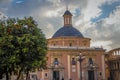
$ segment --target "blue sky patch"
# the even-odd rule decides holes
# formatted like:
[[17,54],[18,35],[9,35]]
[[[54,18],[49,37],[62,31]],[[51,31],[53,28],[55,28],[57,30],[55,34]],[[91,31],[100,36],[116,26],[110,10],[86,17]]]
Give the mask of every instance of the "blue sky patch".
[[75,15],[78,16],[81,14],[80,9],[78,8],[76,9],[75,10]]
[[112,13],[116,8],[116,7],[120,5],[120,1],[116,1],[118,2],[114,2],[111,4],[107,3],[107,2],[103,4],[103,5],[99,7],[102,11],[100,12],[103,13],[99,16],[91,19],[91,20],[93,23],[98,21],[109,16],[111,12]]

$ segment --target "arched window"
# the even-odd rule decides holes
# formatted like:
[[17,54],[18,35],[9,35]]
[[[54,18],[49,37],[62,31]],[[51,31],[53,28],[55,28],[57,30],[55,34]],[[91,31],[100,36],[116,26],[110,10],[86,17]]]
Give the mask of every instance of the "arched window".
[[56,46],[55,42],[53,45]]
[[72,65],[76,65],[76,63],[75,58],[72,58],[72,63],[71,61]]
[[45,76],[45,78],[48,78],[48,73],[46,71]]
[[59,65],[59,63],[58,58],[54,58],[54,65]]
[[93,65],[93,61],[92,58],[89,58],[89,65]]

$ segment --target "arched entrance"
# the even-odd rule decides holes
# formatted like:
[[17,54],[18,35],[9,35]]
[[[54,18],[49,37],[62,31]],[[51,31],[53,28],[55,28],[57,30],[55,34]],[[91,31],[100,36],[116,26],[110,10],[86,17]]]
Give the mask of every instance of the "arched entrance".
[[98,65],[94,63],[92,65],[86,64],[86,66],[84,66],[86,75],[86,80],[98,80]]
[[60,78],[60,71],[55,71],[57,70],[53,71],[53,80],[59,80]]
[[94,77],[95,73],[94,75],[94,70],[88,70],[88,80],[95,80],[95,75]]
[[61,63],[57,64],[59,65],[51,64],[51,66],[49,66],[49,70],[51,77],[50,75],[50,80],[62,80],[60,79],[64,78],[64,68],[62,64]]

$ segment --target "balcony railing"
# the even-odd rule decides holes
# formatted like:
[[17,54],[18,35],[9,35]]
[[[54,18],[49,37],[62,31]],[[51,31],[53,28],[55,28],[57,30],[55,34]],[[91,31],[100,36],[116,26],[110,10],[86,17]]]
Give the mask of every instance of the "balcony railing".
[[48,48],[49,50],[54,49],[65,49],[69,50],[67,49],[74,50],[81,50],[79,49],[86,50],[103,50],[103,48],[95,47],[84,47],[72,46],[48,46]]

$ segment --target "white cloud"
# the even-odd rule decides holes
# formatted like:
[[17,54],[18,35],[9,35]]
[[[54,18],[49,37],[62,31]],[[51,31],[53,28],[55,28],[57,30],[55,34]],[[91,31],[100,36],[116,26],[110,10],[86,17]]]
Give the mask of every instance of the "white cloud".
[[110,49],[112,47],[108,46],[113,43],[110,41],[93,41],[95,42],[91,42],[91,46],[94,47],[101,47],[105,49]]
[[47,33],[46,37],[48,38],[51,38],[52,34],[53,36],[54,29],[53,25],[48,23],[46,29],[46,35]]
[[120,7],[119,5],[115,11],[114,9],[114,12],[110,14],[109,18],[104,19],[106,20],[106,24],[116,24],[116,25],[120,24],[119,21],[120,23],[120,13],[119,9],[120,11]]
[[4,14],[1,12],[0,13],[0,20],[6,20],[8,17]]
[[45,12],[45,16],[49,18],[58,17],[60,17],[61,13],[61,10],[64,8],[59,8],[55,10],[49,10]]
[[119,17],[120,11],[120,7],[117,7],[116,11],[115,9],[113,13],[111,13],[109,17],[102,20],[94,24],[88,25],[92,27],[87,28],[86,32],[87,32],[86,34],[92,38],[92,45],[99,44],[100,44],[106,48],[107,49],[111,49],[115,48],[120,47],[119,45],[120,37],[119,39],[120,33],[120,26],[119,28],[120,24],[120,15]]
[[85,22],[88,22],[92,19],[90,18],[94,18],[100,16],[102,14],[102,10],[99,8],[102,4],[106,2],[106,0],[90,0],[87,2],[87,6],[85,6],[85,7],[81,9],[81,16],[78,17],[76,23],[75,23],[77,26]]
[[61,1],[59,0],[46,0],[52,3],[53,5],[51,6],[57,7],[55,6],[60,6]]

